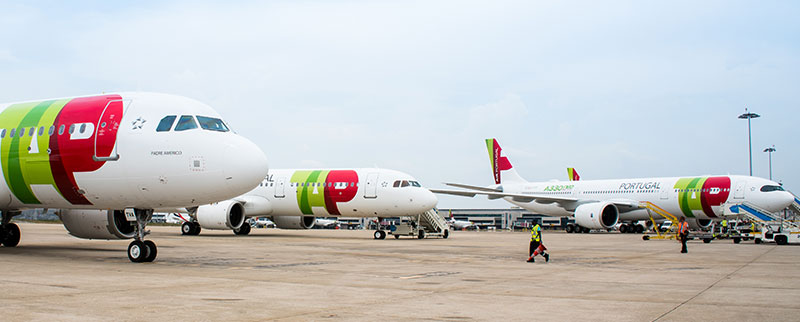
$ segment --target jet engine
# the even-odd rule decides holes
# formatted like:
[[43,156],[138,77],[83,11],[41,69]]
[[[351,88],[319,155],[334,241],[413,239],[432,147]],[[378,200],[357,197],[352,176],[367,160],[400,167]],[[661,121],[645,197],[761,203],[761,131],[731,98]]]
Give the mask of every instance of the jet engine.
[[702,230],[706,230],[710,228],[713,222],[711,219],[687,219],[686,221],[688,222],[691,229],[696,230],[700,229]]
[[577,207],[574,214],[576,223],[583,227],[591,229],[606,229],[614,227],[617,223],[619,218],[619,212],[617,208],[614,204],[605,202],[595,202],[593,203],[584,204]]
[[58,211],[58,215],[63,223],[66,230],[72,235],[79,238],[88,239],[129,239],[134,237],[136,223],[127,221],[123,211],[119,210],[84,210],[67,209]]
[[272,220],[278,228],[285,229],[309,229],[314,226],[316,221],[315,217],[311,216],[273,216]]
[[244,222],[245,218],[245,213],[244,206],[239,202],[232,200],[228,200],[198,207],[196,217],[198,224],[203,228],[207,229],[230,230],[234,230],[240,228]]

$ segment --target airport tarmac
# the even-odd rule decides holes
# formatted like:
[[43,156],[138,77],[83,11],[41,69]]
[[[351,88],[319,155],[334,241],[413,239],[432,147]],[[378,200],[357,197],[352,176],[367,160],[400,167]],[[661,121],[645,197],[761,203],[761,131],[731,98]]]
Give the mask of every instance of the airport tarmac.
[[203,231],[200,236],[180,236],[178,227],[151,226],[150,238],[159,245],[156,262],[138,264],[129,262],[125,252],[129,241],[88,241],[68,236],[62,225],[20,223],[23,233],[20,247],[0,249],[3,320],[277,320],[425,320],[696,321],[797,321],[800,309],[800,247],[717,241],[708,244],[690,240],[688,254],[679,254],[680,244],[673,241],[642,241],[640,234],[572,234],[544,231],[542,238],[553,254],[550,262],[525,263],[529,234],[520,232],[453,232],[451,239],[399,239],[373,240],[371,231],[253,229],[251,236],[235,236],[229,231]]

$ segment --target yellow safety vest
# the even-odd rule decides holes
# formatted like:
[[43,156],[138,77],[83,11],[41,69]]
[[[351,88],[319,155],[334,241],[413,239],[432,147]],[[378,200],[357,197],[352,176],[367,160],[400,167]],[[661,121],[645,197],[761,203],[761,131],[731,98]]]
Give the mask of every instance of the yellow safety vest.
[[728,225],[728,224],[727,220],[723,220],[721,223],[723,227],[727,227]]
[[537,224],[532,228],[531,233],[531,240],[533,241],[540,242],[541,238],[541,237],[540,233],[541,229],[540,225]]

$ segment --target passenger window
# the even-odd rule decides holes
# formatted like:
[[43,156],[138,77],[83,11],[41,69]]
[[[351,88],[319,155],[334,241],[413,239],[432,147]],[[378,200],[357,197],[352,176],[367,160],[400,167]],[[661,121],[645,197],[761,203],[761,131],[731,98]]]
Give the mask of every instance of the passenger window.
[[41,136],[44,134],[44,128],[42,125],[39,129],[38,135]]
[[86,128],[86,124],[85,123],[81,125],[79,133],[80,132],[82,135],[85,132]]
[[19,137],[23,137],[25,133],[25,128],[19,128],[18,131],[18,135]]
[[10,131],[9,137],[12,138],[14,137],[15,131],[17,129],[13,128]]
[[58,132],[58,135],[62,135],[64,133],[65,125],[61,124],[63,125],[60,125]]
[[196,116],[198,122],[199,122],[202,129],[207,130],[223,132],[228,132],[229,130],[228,128],[221,119],[201,116]]
[[29,130],[29,136],[31,136],[32,137],[35,133],[35,129],[36,131],[35,127],[31,127]]
[[74,133],[75,128],[75,124],[71,124],[69,128],[69,131],[68,132],[70,135]]
[[53,135],[55,130],[55,126],[53,125],[51,126],[50,127],[48,133],[49,136],[52,136]]
[[1,131],[0,129],[0,138],[4,138],[6,134],[6,129],[2,129]]
[[184,115],[182,116],[181,116],[176,126],[175,127],[175,131],[181,131],[193,129],[197,128],[197,125],[193,117],[189,115]]
[[159,132],[165,132],[170,130],[176,118],[176,116],[174,115],[170,115],[163,118],[162,118],[157,127],[156,131]]

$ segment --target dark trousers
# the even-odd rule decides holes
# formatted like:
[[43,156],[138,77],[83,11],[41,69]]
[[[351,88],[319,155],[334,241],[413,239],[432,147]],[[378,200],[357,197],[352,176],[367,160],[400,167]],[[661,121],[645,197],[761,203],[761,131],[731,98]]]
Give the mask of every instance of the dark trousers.
[[529,256],[533,256],[534,251],[539,247],[540,243],[540,242],[535,241],[531,240],[530,242],[529,249]]
[[688,253],[686,243],[688,239],[688,233],[682,233],[681,235],[680,233],[680,238],[682,246],[681,253]]

